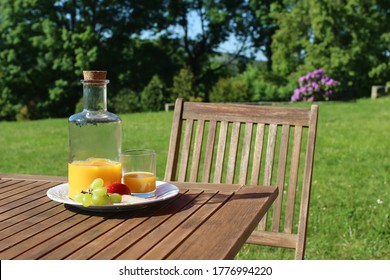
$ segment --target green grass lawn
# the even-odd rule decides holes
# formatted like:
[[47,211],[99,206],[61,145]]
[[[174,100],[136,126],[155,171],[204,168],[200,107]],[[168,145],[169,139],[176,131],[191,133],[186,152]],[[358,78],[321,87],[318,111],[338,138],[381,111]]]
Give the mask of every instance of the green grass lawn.
[[[390,111],[390,97],[374,100],[364,99],[353,102],[320,103],[320,107],[311,204],[306,253],[306,259],[390,259]],[[67,176],[67,153],[68,147],[67,118],[24,122],[0,122],[0,173],[41,174]],[[157,175],[161,180],[164,174],[173,112],[149,113],[121,115],[123,122],[123,149],[138,148],[154,148],[158,153]],[[284,250],[249,245],[245,245],[237,257],[239,259],[292,259],[294,253],[290,250]],[[300,104],[294,106],[309,106],[309,104]]]

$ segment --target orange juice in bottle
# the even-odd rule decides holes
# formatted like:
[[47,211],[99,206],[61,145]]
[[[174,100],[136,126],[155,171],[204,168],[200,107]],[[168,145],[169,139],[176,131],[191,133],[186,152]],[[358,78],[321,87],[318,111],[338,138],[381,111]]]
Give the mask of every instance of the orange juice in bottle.
[[68,194],[71,199],[76,193],[87,190],[94,179],[101,177],[106,185],[116,182],[121,183],[121,164],[119,158],[119,154],[121,150],[121,136],[122,131],[121,120],[118,115],[107,111],[107,85],[110,81],[106,79],[106,71],[84,71],[84,80],[81,81],[83,86],[83,111],[70,116],[68,121],[69,135],[68,174]]
[[94,179],[98,178],[102,178],[105,186],[112,183],[121,183],[122,172],[121,163],[113,161],[107,159],[97,158],[90,158],[84,161],[75,161],[68,164],[68,194],[70,198],[73,198],[76,193],[87,190]]

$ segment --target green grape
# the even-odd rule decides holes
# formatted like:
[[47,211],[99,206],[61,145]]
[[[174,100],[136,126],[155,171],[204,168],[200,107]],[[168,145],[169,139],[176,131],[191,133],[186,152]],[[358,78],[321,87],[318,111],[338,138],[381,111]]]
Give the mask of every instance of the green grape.
[[122,196],[120,194],[114,193],[112,194],[109,195],[109,196],[111,203],[120,203],[122,200]]
[[82,203],[83,199],[83,198],[85,194],[80,192],[80,193],[75,194],[74,198],[73,199],[75,202]]
[[99,188],[104,187],[104,182],[102,178],[96,178],[90,185],[90,189],[93,190],[96,188]]
[[92,194],[95,195],[99,196],[103,196],[107,194],[107,188],[103,187],[94,187],[96,188],[92,189]]
[[97,206],[101,206],[107,204],[111,203],[110,202],[108,195],[103,195],[103,196],[95,194],[92,194],[92,203]]
[[89,193],[85,193],[87,194],[84,194],[82,202],[83,206],[86,207],[90,206],[92,203],[92,195]]

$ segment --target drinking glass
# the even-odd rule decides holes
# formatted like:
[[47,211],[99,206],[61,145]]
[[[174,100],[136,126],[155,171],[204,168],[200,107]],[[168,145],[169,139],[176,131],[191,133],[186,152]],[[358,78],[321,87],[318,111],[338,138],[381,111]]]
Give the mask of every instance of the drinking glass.
[[155,196],[156,190],[156,153],[154,150],[146,149],[136,149],[132,150],[126,150],[121,153],[121,159],[123,179],[123,183],[129,187],[131,191],[132,195],[144,198],[147,198]]

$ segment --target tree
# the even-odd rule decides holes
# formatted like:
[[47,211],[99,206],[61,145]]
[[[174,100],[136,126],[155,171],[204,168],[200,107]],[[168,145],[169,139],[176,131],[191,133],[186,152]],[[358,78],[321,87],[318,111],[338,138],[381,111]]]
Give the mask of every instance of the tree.
[[[190,69],[194,76],[194,85],[198,88],[202,83],[206,88],[210,88],[218,79],[218,77],[227,65],[242,54],[246,45],[246,40],[248,36],[248,32],[242,32],[244,26],[248,26],[248,22],[242,20],[242,13],[248,3],[240,0],[224,1],[198,0],[194,1],[178,0],[170,1],[168,8],[167,19],[170,25],[164,34],[165,37],[176,39],[178,49],[182,50],[185,54],[185,63]],[[216,64],[211,58],[217,51],[221,44],[227,41],[232,33],[239,37],[242,43],[241,47],[225,62]],[[195,34],[190,31],[194,29],[194,21],[198,21],[199,29]],[[209,100],[206,92],[205,101]]]
[[298,76],[321,67],[331,76],[340,81],[340,85],[345,95],[349,92],[354,97],[368,95],[370,86],[377,83],[384,84],[390,73],[389,64],[390,56],[388,46],[388,27],[390,23],[389,13],[390,5],[388,1],[378,1],[374,0],[358,1],[353,0],[343,1],[298,1],[278,15],[279,30],[275,34],[273,44],[273,70],[296,80]]
[[160,111],[164,106],[163,102],[164,98],[164,92],[165,86],[157,75],[155,75],[144,89],[141,94],[141,103],[144,110],[145,111]]
[[[16,114],[23,109],[23,113],[30,118],[69,116],[72,112],[83,91],[79,82],[82,77],[82,71],[88,69],[109,70],[108,77],[111,81],[110,88],[114,94],[122,87],[142,89],[155,73],[149,73],[149,77],[138,79],[134,73],[145,73],[144,69],[150,69],[150,63],[144,56],[136,63],[133,55],[145,46],[135,42],[137,36],[147,29],[154,28],[162,22],[165,2],[148,0],[142,2],[126,0],[99,0],[95,1],[83,0],[62,1],[30,0],[5,0],[0,2],[0,76],[2,80],[0,87],[1,118],[14,119]],[[129,64],[136,65],[130,73],[126,73]],[[159,71],[173,72],[180,68],[164,69]],[[155,47],[160,50],[159,54],[166,59],[167,55],[161,55],[165,48]],[[139,79],[141,86],[136,83]]]

